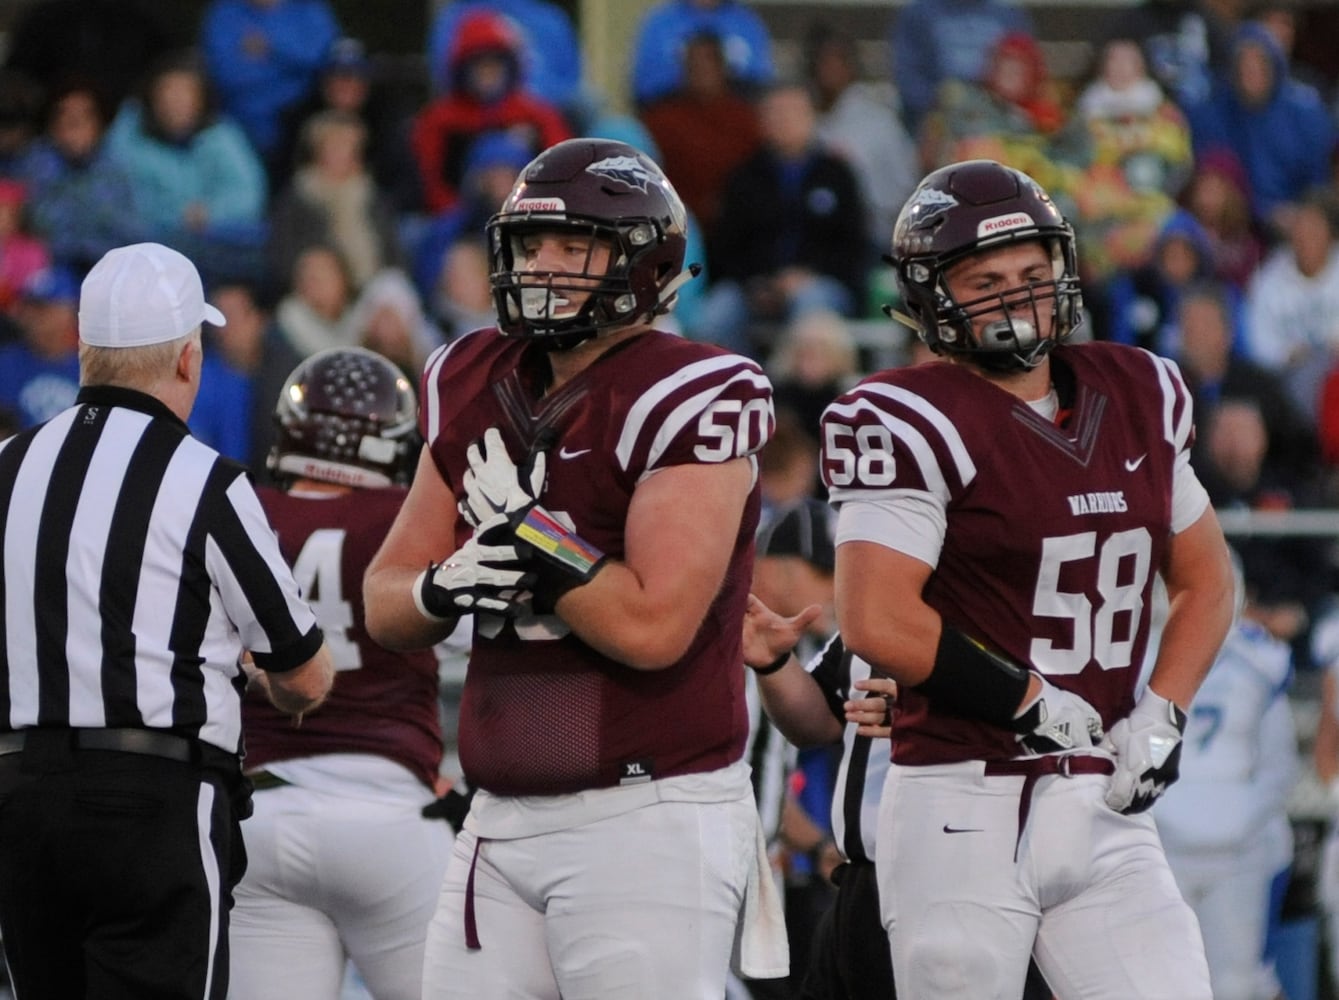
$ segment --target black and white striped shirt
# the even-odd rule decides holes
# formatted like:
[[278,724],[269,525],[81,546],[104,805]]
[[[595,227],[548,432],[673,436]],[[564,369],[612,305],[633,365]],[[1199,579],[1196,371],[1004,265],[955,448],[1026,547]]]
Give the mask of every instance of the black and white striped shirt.
[[71,409],[0,444],[0,731],[35,727],[135,727],[165,729],[236,753],[240,739],[239,654],[245,647],[264,670],[287,670],[315,656],[322,639],[244,470],[190,436],[187,426],[155,398],[120,387],[86,387]]
[[833,635],[821,652],[806,663],[806,669],[817,682],[835,717],[843,723],[843,751],[834,788],[831,817],[834,841],[843,855],[850,861],[874,861],[877,813],[883,785],[890,763],[890,746],[886,740],[857,735],[856,726],[846,723],[843,703],[846,699],[867,697],[867,693],[853,689],[854,682],[871,677],[871,666],[845,649],[839,635]]

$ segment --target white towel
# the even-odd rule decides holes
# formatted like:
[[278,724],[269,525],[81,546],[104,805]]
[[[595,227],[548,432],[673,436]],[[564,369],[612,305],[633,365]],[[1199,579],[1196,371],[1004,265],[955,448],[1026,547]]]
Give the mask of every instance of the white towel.
[[775,979],[789,975],[789,950],[781,894],[773,874],[760,821],[755,826],[756,853],[749,870],[735,938],[731,967],[737,975],[750,979]]

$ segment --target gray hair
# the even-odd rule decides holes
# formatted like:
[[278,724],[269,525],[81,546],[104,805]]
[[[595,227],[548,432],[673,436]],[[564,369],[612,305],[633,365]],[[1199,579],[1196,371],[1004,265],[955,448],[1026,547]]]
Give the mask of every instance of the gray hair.
[[174,340],[138,347],[107,347],[90,345],[81,341],[79,347],[80,382],[81,386],[112,385],[143,390],[150,388],[173,371],[181,351],[187,343],[193,342],[199,345],[202,327],[197,326],[192,331]]

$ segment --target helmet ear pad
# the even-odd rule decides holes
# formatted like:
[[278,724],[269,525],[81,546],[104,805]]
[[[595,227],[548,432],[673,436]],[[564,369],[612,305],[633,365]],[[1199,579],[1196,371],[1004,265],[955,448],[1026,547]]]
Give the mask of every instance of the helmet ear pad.
[[[490,281],[500,330],[508,336],[536,339],[558,349],[572,347],[606,329],[643,324],[672,307],[687,248],[687,213],[677,193],[659,167],[643,153],[622,142],[582,138],[559,143],[540,154],[521,173],[514,188],[486,228],[491,259]],[[550,275],[548,287],[561,297],[566,290],[586,294],[586,302],[574,313],[554,314],[552,309],[527,307],[524,289],[537,287],[534,275],[527,276],[516,265],[517,238],[528,232],[574,232],[611,246],[610,265],[599,274]],[[564,277],[579,279],[580,284],[564,284]]]
[[353,487],[379,487],[410,484],[420,442],[417,429],[417,401],[411,381],[394,364],[381,355],[360,346],[319,351],[301,362],[290,374],[275,405],[276,441],[267,458],[267,467],[282,484],[303,477]]
[[[977,160],[949,165],[926,176],[904,206],[896,224],[890,261],[893,266],[904,309],[922,338],[936,353],[967,355],[975,362],[997,371],[1034,368],[1055,345],[1066,340],[1081,323],[1081,298],[1073,230],[1043,189],[1026,174],[993,161]],[[1052,279],[1009,290],[985,303],[957,303],[948,290],[945,275],[956,262],[989,249],[1029,241],[1040,241],[1052,259]],[[973,329],[973,314],[999,310],[1003,300],[1015,301],[1020,296],[1029,296],[1035,308],[1030,330],[1010,320],[996,330],[999,335],[982,341]],[[1050,334],[1038,337],[1042,310],[1049,301],[1052,314]]]

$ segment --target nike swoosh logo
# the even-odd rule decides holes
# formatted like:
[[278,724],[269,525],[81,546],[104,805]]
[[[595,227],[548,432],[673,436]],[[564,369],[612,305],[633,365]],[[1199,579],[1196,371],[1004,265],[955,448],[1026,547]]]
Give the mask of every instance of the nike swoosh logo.
[[1127,471],[1132,472],[1136,471],[1143,462],[1146,457],[1146,453],[1141,455],[1137,458],[1132,460],[1126,460],[1124,464]]
[[942,829],[944,833],[949,834],[977,832],[984,832],[984,830],[975,828],[958,828],[945,824]]
[[570,451],[564,447],[559,449],[559,457],[563,459],[570,459],[578,457],[591,451],[591,448]]

